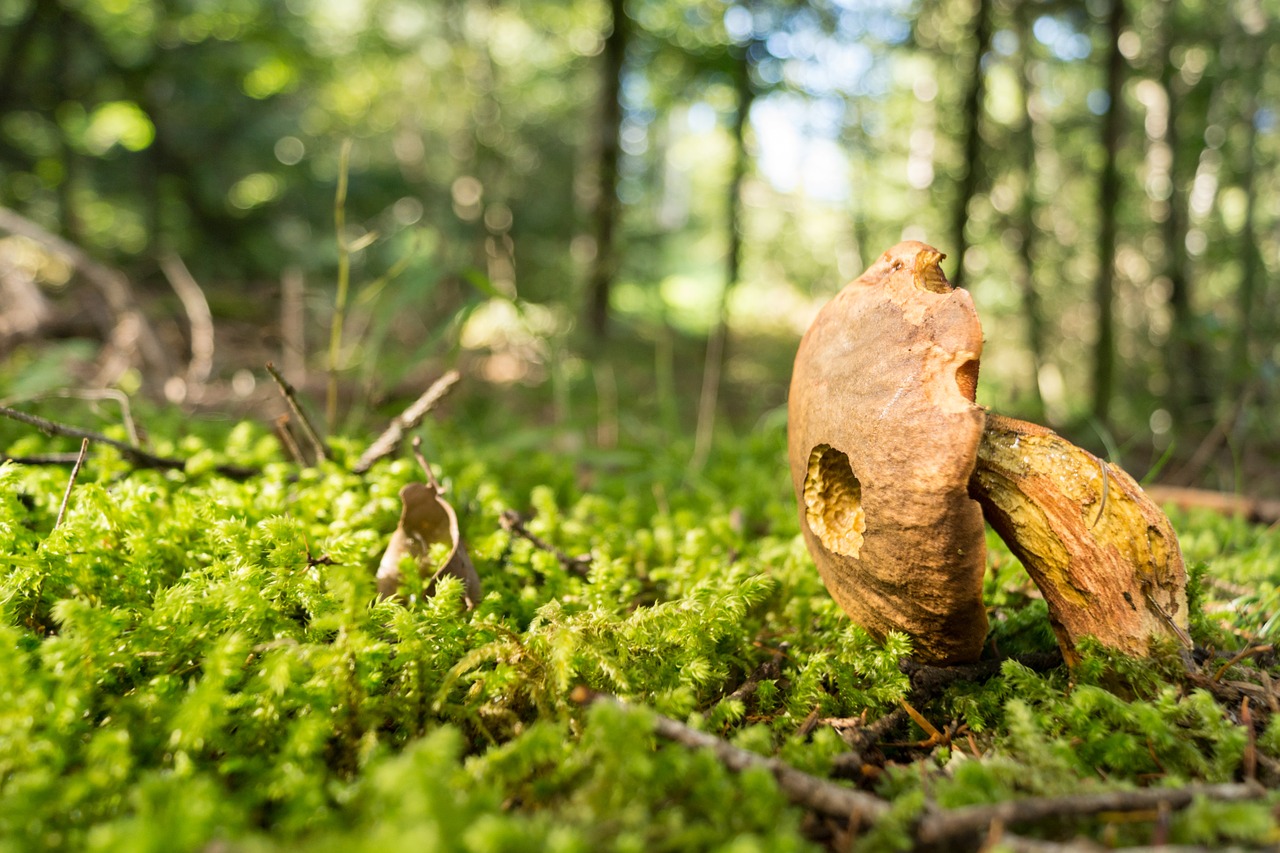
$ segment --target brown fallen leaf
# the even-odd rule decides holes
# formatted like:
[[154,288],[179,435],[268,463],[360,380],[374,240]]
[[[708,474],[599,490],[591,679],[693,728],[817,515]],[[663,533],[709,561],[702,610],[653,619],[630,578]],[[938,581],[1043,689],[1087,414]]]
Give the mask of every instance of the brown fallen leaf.
[[[436,484],[414,482],[403,487],[399,492],[403,507],[400,521],[381,559],[376,577],[379,595],[386,598],[398,595],[403,581],[400,566],[404,556],[410,556],[417,561],[421,576],[428,578],[425,595],[433,595],[436,580],[443,575],[453,575],[464,583],[464,599],[468,609],[473,609],[481,597],[480,579],[462,543],[457,516],[451,505],[442,497]],[[438,544],[448,545],[449,550],[444,560],[435,565],[431,557],[431,547]]]

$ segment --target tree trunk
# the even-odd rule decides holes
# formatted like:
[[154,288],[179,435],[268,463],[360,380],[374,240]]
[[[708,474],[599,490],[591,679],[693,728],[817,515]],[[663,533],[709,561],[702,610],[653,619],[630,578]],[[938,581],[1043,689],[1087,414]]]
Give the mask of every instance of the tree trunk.
[[1166,361],[1171,379],[1170,385],[1176,420],[1184,421],[1190,408],[1201,408],[1212,401],[1207,374],[1207,355],[1197,331],[1186,241],[1189,220],[1187,182],[1184,178],[1186,157],[1178,130],[1178,115],[1182,101],[1175,87],[1176,69],[1173,55],[1176,39],[1176,0],[1165,0],[1163,31],[1164,42],[1160,80],[1167,101],[1167,123],[1164,140],[1170,151],[1169,174],[1171,185],[1167,214],[1162,225],[1165,264],[1164,273],[1170,283],[1169,301],[1172,318],[1172,330],[1167,342]]
[[1016,14],[1020,47],[1017,70],[1022,99],[1023,129],[1021,144],[1023,191],[1018,210],[1019,259],[1021,267],[1019,275],[1022,294],[1022,306],[1026,330],[1033,413],[1032,420],[1043,421],[1045,407],[1039,377],[1044,362],[1045,340],[1045,324],[1035,273],[1037,227],[1035,221],[1037,206],[1035,195],[1036,121],[1032,79],[1030,74],[1032,34],[1025,10],[1021,6]]
[[961,177],[952,217],[950,249],[955,253],[955,269],[951,281],[956,287],[963,286],[965,256],[968,247],[966,232],[969,204],[977,191],[981,175],[980,163],[981,149],[981,122],[985,90],[985,83],[982,60],[989,49],[991,36],[991,0],[975,0],[972,35],[973,53],[970,74],[962,108],[965,125],[963,135],[963,161],[961,165]]
[[1110,403],[1113,394],[1115,347],[1114,312],[1114,273],[1117,236],[1117,211],[1120,195],[1120,177],[1118,164],[1123,106],[1124,58],[1120,50],[1119,42],[1126,16],[1124,0],[1112,0],[1107,26],[1109,48],[1107,60],[1106,81],[1108,104],[1101,128],[1101,141],[1105,160],[1099,179],[1098,197],[1099,211],[1098,266],[1095,293],[1098,327],[1094,358],[1093,397],[1093,415],[1104,426],[1109,423]]
[[695,448],[690,468],[700,470],[709,453],[714,427],[719,388],[729,333],[729,305],[732,292],[740,277],[742,249],[742,212],[741,191],[749,161],[745,139],[745,132],[754,95],[751,85],[748,49],[743,47],[734,65],[734,78],[736,98],[736,113],[733,127],[734,161],[726,195],[726,219],[727,247],[724,285],[719,306],[716,325],[708,338],[695,437]]
[[1245,213],[1240,235],[1241,275],[1237,290],[1237,299],[1240,328],[1233,344],[1232,361],[1232,380],[1235,390],[1233,397],[1238,397],[1254,380],[1257,369],[1253,361],[1251,348],[1255,327],[1254,317],[1262,267],[1262,258],[1257,235],[1257,129],[1258,93],[1262,82],[1262,55],[1264,47],[1257,35],[1248,35],[1234,19],[1231,24],[1235,37],[1240,39],[1241,73],[1246,93],[1245,104],[1241,117],[1246,129],[1245,144],[1241,147],[1240,185],[1245,194]]
[[612,28],[604,43],[598,122],[598,147],[595,197],[590,212],[590,227],[594,238],[595,250],[587,277],[587,322],[592,335],[599,341],[607,336],[611,288],[619,266],[619,256],[615,236],[621,211],[617,193],[622,119],[621,86],[629,33],[624,0],[609,0]]

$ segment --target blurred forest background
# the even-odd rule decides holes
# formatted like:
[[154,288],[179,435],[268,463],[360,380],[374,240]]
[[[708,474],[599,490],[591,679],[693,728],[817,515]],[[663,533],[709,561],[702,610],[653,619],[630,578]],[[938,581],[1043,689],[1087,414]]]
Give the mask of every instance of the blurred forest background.
[[0,396],[10,401],[94,383],[147,393],[197,411],[230,411],[269,392],[261,367],[273,360],[304,390],[322,388],[331,369],[344,392],[329,416],[347,429],[374,424],[455,363],[470,375],[475,417],[515,400],[531,422],[581,425],[583,449],[683,435],[705,456],[713,430],[780,429],[794,346],[819,306],[900,238],[923,239],[947,253],[946,273],[973,293],[987,334],[979,402],[1049,424],[1143,476],[1275,494],[1280,297],[1280,5],[1274,0],[523,0],[0,0]]

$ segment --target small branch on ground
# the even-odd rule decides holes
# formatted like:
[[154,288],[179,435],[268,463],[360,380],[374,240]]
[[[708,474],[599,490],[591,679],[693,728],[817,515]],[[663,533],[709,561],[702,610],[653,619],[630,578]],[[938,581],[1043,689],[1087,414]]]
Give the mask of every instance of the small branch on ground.
[[965,681],[974,682],[983,682],[1000,674],[1004,661],[1010,659],[1037,672],[1053,669],[1063,663],[1062,652],[1056,650],[1048,652],[1038,652],[1006,659],[983,661],[977,663],[943,667],[918,663],[908,658],[899,661],[899,670],[910,677],[912,688],[911,699],[918,704],[922,704],[954,683]]
[[741,685],[725,697],[725,700],[739,700],[745,702],[754,695],[762,681],[775,680],[781,677],[782,663],[786,658],[790,645],[784,641],[768,660],[761,662]]
[[191,337],[191,359],[187,367],[185,393],[198,400],[212,372],[215,343],[214,326],[211,311],[203,290],[180,257],[175,253],[166,253],[160,257],[160,267],[182,304],[188,318]]
[[1274,651],[1274,647],[1271,643],[1262,645],[1249,646],[1239,652],[1229,659],[1217,670],[1212,678],[1212,682],[1219,682],[1227,671],[1247,657],[1268,652]]
[[314,453],[317,463],[325,461],[329,456],[327,447],[316,431],[314,426],[299,404],[296,390],[275,367],[272,362],[267,362],[266,369],[279,388],[288,406],[298,420],[299,425]]
[[276,437],[288,456],[295,464],[302,465],[306,464],[305,458],[289,426],[291,418],[288,413],[283,413],[276,418],[273,425]]
[[[691,728],[670,718],[652,712],[655,733],[665,739],[693,749],[710,749],[728,769],[740,772],[749,768],[764,768],[772,774],[783,792],[792,802],[822,814],[853,822],[863,819],[876,820],[889,813],[890,804],[872,795],[845,787],[798,770],[774,758],[768,758],[738,747],[712,735]],[[595,693],[583,687],[574,690],[574,700],[581,704],[608,703],[628,711],[642,710],[611,696]]]
[[503,529],[530,542],[536,549],[553,554],[566,571],[584,577],[588,575],[591,567],[592,559],[590,555],[571,556],[562,550],[546,542],[534,534],[528,531],[520,514],[514,510],[508,508],[500,514],[500,524]]
[[168,353],[143,315],[127,278],[120,272],[100,264],[81,249],[8,208],[0,206],[0,229],[36,242],[46,250],[61,257],[75,267],[101,294],[115,317],[115,322],[107,337],[110,350],[109,357],[103,359],[95,384],[107,385],[119,378],[134,355],[141,353],[144,366],[153,377],[170,375]]
[[1270,500],[1204,489],[1161,485],[1144,486],[1144,491],[1159,504],[1171,504],[1183,510],[1194,509],[1205,509],[1227,516],[1243,516],[1247,521],[1258,524],[1275,524],[1280,521],[1280,500]]
[[855,718],[849,721],[827,720],[849,747],[849,751],[836,756],[832,765],[832,776],[857,780],[865,777],[864,768],[869,762],[866,755],[895,730],[909,719],[906,709],[898,708],[870,724],[865,724]]
[[66,511],[73,488],[88,450],[89,438],[83,438],[78,455],[70,473],[68,481],[53,528],[57,529],[64,519]]
[[363,453],[353,468],[355,474],[365,474],[377,461],[393,454],[406,433],[419,425],[425,417],[448,393],[461,378],[457,370],[450,370],[438,379],[412,404],[399,415],[395,417],[384,431]]
[[958,842],[965,837],[976,837],[997,822],[1004,826],[1073,817],[1086,817],[1106,812],[1145,812],[1165,808],[1176,810],[1188,807],[1197,797],[1220,802],[1235,802],[1258,799],[1266,795],[1266,789],[1255,783],[1238,784],[1192,785],[1169,789],[1146,789],[1018,799],[986,805],[967,806],[949,810],[934,810],[921,817],[915,838],[923,844],[940,845]]
[[55,453],[26,456],[11,456],[0,452],[0,463],[7,462],[30,466],[50,466],[71,465],[75,464],[80,455],[75,452]]
[[[157,456],[133,446],[98,433],[52,421],[0,405],[0,416],[32,426],[49,435],[85,439],[116,448],[136,468],[184,471],[187,462],[182,459]],[[255,469],[233,465],[218,465],[213,469],[225,477],[240,480],[245,479],[257,473]]]
[[415,436],[411,442],[412,454],[422,470],[423,470],[429,484],[438,494],[442,494],[444,490],[436,478],[434,473],[421,448],[422,442],[420,437]]
[[112,400],[120,406],[122,423],[128,435],[130,444],[137,447],[142,443],[136,423],[133,418],[129,399],[127,395],[115,388],[104,388],[100,389],[61,389],[33,396],[0,398],[0,406],[7,406],[15,402],[31,403],[53,398],[69,398],[93,401]]

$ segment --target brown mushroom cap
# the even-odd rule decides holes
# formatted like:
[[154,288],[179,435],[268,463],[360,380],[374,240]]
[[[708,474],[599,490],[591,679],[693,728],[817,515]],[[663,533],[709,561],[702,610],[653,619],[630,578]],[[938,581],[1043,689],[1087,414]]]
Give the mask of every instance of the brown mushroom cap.
[[983,514],[968,490],[984,428],[985,412],[973,402],[983,335],[970,294],[950,287],[938,264],[944,255],[923,243],[907,241],[892,248],[824,307],[802,340],[795,362],[789,398],[789,462],[805,540],[828,590],[853,620],[878,637],[897,630],[914,638],[917,658],[944,663],[971,661],[980,655],[988,624],[981,596],[986,553]]

